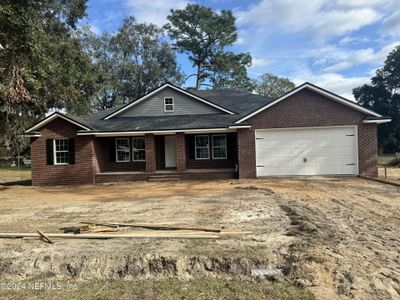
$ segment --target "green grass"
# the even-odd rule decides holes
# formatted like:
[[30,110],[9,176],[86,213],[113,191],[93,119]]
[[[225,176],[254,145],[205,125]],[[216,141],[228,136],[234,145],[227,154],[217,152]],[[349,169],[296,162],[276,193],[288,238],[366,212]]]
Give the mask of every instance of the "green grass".
[[[211,278],[201,278],[184,281],[176,279],[151,280],[115,281],[73,282],[77,288],[76,290],[27,290],[29,289],[13,291],[0,290],[0,298],[15,299],[117,299],[121,300],[126,299],[161,299],[165,300],[182,299],[236,299],[240,300],[251,299],[282,299],[286,300],[293,299],[303,300],[310,299],[315,299],[311,292],[297,288],[287,283],[273,283],[234,279],[234,280]],[[63,287],[67,286],[67,282],[58,282]]]

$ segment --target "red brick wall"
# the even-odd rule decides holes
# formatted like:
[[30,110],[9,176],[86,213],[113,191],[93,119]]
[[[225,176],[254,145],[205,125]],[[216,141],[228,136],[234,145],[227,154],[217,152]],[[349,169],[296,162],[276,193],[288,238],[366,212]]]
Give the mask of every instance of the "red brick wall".
[[156,170],[156,159],[155,142],[155,138],[153,134],[146,134],[145,137],[146,157],[146,172],[155,172]]
[[378,154],[377,131],[377,124],[362,124],[362,126],[358,126],[358,136],[359,158],[359,165],[360,175],[365,176],[378,177],[378,171],[377,167],[378,159]]
[[186,160],[187,160],[186,153],[186,145],[185,134],[183,133],[177,133],[176,136],[176,161],[177,171],[180,172],[184,171],[187,167]]
[[363,124],[364,114],[312,91],[305,89],[245,121],[253,126],[251,129],[242,129],[238,130],[238,144],[239,178],[256,178],[255,155],[255,129],[278,128],[306,127],[358,125],[359,171],[360,175],[371,176],[377,176],[377,141],[376,124]]
[[[58,118],[50,122],[40,129],[41,137],[31,139],[32,176],[32,185],[55,185],[78,184],[93,183],[96,166],[96,161],[94,153],[94,137],[84,136],[76,136],[76,131],[80,128],[60,118]],[[47,165],[46,150],[46,139],[56,139],[57,138],[75,138],[75,164],[67,165]]]

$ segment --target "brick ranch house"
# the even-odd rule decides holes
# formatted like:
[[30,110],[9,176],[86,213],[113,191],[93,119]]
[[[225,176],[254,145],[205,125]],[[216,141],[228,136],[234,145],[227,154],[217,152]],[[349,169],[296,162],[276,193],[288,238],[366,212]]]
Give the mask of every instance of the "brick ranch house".
[[184,90],[167,83],[135,101],[124,106],[84,116],[71,116],[60,113],[52,114],[26,130],[31,139],[32,185],[84,184],[117,181],[180,179],[206,179],[253,178],[265,176],[326,175],[354,175],[377,176],[377,124],[390,122],[390,119],[309,83],[305,83],[277,99],[229,90]]

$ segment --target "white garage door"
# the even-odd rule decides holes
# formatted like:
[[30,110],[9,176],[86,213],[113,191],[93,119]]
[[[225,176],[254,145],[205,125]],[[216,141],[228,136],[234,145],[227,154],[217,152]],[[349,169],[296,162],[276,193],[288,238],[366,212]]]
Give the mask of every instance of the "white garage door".
[[333,127],[331,128],[286,129],[278,130],[256,130],[256,154],[257,176],[315,175],[358,175],[357,152],[357,140],[355,127]]

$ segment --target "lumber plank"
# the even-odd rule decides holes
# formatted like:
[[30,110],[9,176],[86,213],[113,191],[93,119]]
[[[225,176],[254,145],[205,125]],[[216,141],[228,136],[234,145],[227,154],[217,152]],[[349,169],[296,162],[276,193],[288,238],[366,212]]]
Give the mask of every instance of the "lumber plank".
[[47,235],[40,230],[38,228],[37,231],[43,241],[48,242],[46,243],[54,244],[54,242],[47,236],[49,235]]
[[[190,233],[182,234],[172,234],[168,233],[160,234],[145,234],[141,233],[131,234],[82,234],[73,235],[75,234],[55,233],[48,233],[45,235],[49,238],[79,239],[103,239],[124,238],[128,239],[141,238],[179,239],[218,239],[220,236],[216,234],[188,234]],[[17,238],[38,237],[37,233],[0,233],[0,238]]]
[[250,235],[254,233],[251,231],[236,231],[224,230],[220,232],[220,235]]
[[213,232],[218,233],[222,230],[220,229],[211,228],[199,227],[184,226],[174,225],[169,225],[142,223],[101,223],[85,221],[80,223],[85,224],[89,224],[101,226],[128,227],[138,227],[150,229],[171,230],[191,230],[198,231]]

